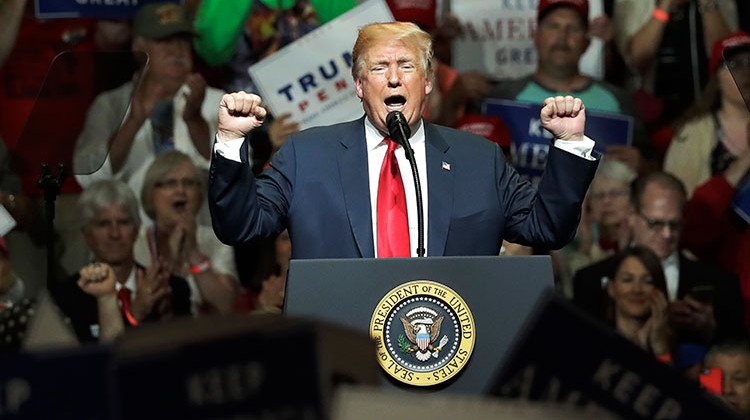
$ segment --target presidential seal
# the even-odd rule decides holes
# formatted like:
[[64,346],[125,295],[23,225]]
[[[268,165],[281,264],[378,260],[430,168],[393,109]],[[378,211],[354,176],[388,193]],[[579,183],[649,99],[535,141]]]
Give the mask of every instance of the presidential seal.
[[426,280],[419,280],[402,284],[386,294],[374,310],[370,326],[370,335],[376,341],[378,362],[390,376],[403,383],[416,386],[430,386],[439,384],[455,377],[467,363],[473,350],[475,339],[475,325],[473,317],[466,303],[456,292],[442,284]]

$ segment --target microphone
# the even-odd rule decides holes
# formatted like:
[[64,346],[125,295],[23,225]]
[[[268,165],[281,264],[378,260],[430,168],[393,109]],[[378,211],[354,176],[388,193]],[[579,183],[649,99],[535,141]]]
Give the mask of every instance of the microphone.
[[411,134],[411,130],[403,114],[399,111],[391,111],[386,118],[386,124],[390,138],[399,144],[404,148],[405,154],[410,164],[412,171],[415,186],[417,206],[418,226],[418,242],[417,253],[418,257],[425,257],[424,238],[423,202],[419,176],[413,150],[410,145],[409,140]]
[[391,111],[386,118],[386,124],[390,138],[407,149],[411,150],[408,140],[411,135],[411,130],[403,114],[399,111]]

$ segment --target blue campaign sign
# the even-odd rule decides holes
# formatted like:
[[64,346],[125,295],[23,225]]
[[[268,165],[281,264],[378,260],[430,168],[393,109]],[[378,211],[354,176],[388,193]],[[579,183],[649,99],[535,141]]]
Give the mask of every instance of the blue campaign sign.
[[[508,126],[512,136],[511,151],[514,166],[522,177],[529,179],[536,187],[545,166],[549,147],[553,135],[541,127],[540,116],[541,104],[533,104],[501,99],[488,99],[483,104],[483,115],[499,116]],[[609,145],[614,144],[628,145],[632,144],[633,127],[633,118],[626,115],[591,111],[586,109],[586,135],[596,141],[595,152],[604,153]]]
[[37,19],[72,18],[94,18],[117,19],[132,19],[137,9],[144,4],[162,2],[168,2],[182,4],[184,0],[35,0],[35,10]]
[[750,224],[750,176],[746,176],[739,186],[732,202],[732,206],[735,212],[749,224]]

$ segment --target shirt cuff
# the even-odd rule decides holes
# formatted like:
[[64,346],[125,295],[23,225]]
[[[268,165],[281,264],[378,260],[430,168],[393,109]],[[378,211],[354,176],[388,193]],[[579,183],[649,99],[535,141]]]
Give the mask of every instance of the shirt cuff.
[[242,146],[245,139],[243,138],[237,138],[239,139],[229,140],[225,142],[221,142],[215,139],[214,146],[214,152],[229,160],[237,162],[242,162],[240,155],[240,151]]
[[554,146],[569,153],[582,157],[588,160],[597,160],[592,156],[592,152],[595,145],[595,141],[585,136],[582,141],[575,141],[577,140],[567,141],[558,139],[554,141]]

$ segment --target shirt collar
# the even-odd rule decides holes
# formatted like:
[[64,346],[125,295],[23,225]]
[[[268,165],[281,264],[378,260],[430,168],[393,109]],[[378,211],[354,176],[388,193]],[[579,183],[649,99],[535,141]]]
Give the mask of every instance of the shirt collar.
[[116,290],[117,292],[123,287],[128,288],[131,292],[131,293],[135,292],[136,288],[136,278],[138,266],[134,264],[127,279],[125,283],[123,284],[119,282],[115,282]]
[[678,252],[676,251],[675,251],[667,257],[662,260],[662,265],[665,267],[669,266],[676,265],[678,264],[679,256]]
[[[370,121],[366,115],[364,119],[366,141],[367,143],[367,150],[371,151],[384,144],[384,137],[374,125]],[[425,140],[423,119],[420,119],[417,130],[413,132],[409,140],[410,145],[414,148],[419,144],[424,142]]]

